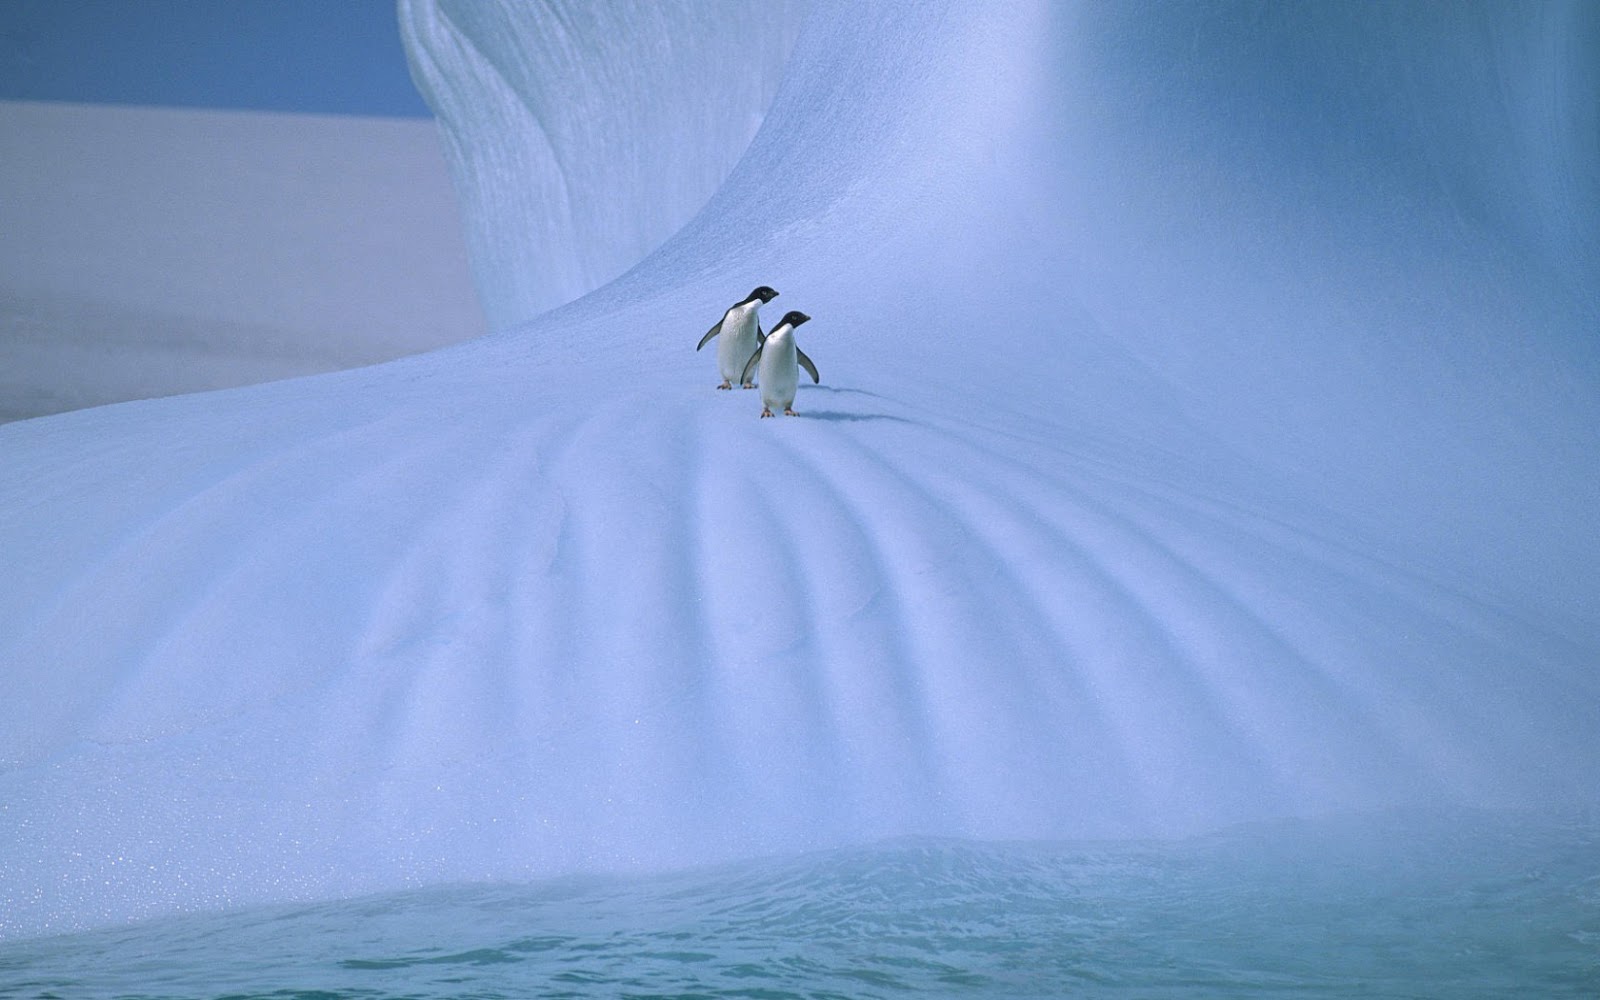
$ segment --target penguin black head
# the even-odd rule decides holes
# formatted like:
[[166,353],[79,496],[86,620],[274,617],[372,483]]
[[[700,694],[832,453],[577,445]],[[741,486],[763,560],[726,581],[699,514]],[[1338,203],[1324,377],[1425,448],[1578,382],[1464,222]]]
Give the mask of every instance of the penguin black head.
[[780,326],[786,324],[793,328],[798,326],[808,321],[810,317],[803,313],[798,311],[790,311],[784,315],[779,324]]
[[747,303],[755,300],[760,299],[763,304],[769,302],[780,294],[769,286],[762,285],[754,289],[744,301]]

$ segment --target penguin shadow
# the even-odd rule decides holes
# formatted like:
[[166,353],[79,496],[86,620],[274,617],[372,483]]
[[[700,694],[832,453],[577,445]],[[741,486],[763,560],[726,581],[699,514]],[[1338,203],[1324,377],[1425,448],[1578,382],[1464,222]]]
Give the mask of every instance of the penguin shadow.
[[837,394],[853,394],[862,395],[878,399],[887,399],[880,394],[855,387],[815,384],[813,385],[800,385],[800,390],[808,393],[815,392],[823,392]]
[[902,417],[886,414],[881,414],[808,409],[795,412],[797,417],[808,419],[838,422],[889,421],[909,424],[913,422]]
[[[903,417],[890,414],[821,409],[816,410],[808,408],[797,411],[796,417],[834,422],[861,422],[878,421],[895,422],[909,424],[914,422]],[[854,394],[879,399],[886,399],[879,394],[858,388],[822,385],[813,385],[800,387],[805,394],[824,392],[834,394]]]

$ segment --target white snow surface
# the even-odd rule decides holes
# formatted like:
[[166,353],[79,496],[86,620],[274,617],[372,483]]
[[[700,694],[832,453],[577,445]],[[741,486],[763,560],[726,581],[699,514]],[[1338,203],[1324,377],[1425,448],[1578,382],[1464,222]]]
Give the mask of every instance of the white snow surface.
[[[1435,803],[1487,807],[1593,805],[1600,785],[1600,538],[1600,363],[1596,359],[1597,13],[1585,3],[1416,6],[927,2],[817,4],[799,35],[759,132],[703,211],[615,282],[498,335],[371,368],[59,415],[0,427],[0,664],[0,935],[30,935],[200,908],[335,896],[433,882],[686,865],[907,834],[1013,839],[1181,835],[1254,819]],[[714,358],[692,347],[722,310],[760,283],[782,293],[767,309],[809,313],[800,341],[823,377],[799,391],[798,417],[758,420],[757,393],[715,391]],[[459,100],[498,87],[480,50],[430,55]],[[495,73],[564,74],[520,31],[496,50]],[[615,59],[618,36],[591,37],[553,4],[574,54]],[[450,141],[493,145],[521,123],[489,112]],[[518,229],[469,204],[474,249]],[[694,42],[646,22],[629,38],[642,52]],[[524,180],[509,169],[484,183],[486,206]],[[583,100],[656,100],[596,83]]]

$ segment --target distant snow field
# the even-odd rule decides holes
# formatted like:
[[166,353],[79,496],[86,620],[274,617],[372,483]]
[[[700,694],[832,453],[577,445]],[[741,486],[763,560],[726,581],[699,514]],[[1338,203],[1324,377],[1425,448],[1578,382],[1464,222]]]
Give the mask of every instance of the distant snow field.
[[433,122],[0,101],[0,319],[0,421],[107,403],[231,386],[368,364],[477,336],[485,326],[470,279],[460,218]]

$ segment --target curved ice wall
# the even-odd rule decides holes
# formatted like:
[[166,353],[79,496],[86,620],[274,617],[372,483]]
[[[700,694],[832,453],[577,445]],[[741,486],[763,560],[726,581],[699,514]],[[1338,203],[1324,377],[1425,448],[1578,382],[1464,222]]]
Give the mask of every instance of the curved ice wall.
[[[502,334],[384,367],[0,426],[0,665],[0,934],[70,927],[184,909],[596,868],[659,867],[914,833],[1005,839],[1180,834],[1253,819],[1424,804],[1499,807],[1592,804],[1600,784],[1600,539],[1591,526],[1600,486],[1600,379],[1596,343],[1593,5],[930,3],[822,3],[804,25],[760,131],[702,211],[615,282]],[[721,393],[698,338],[727,304],[763,281],[813,317],[800,338],[824,379],[800,393],[801,419],[757,420],[753,393]],[[493,68],[467,48],[448,72],[464,104],[495,101],[500,73],[536,75],[539,38],[508,35]],[[698,43],[665,21],[630,37],[645,52]],[[508,166],[481,181],[509,203],[529,180]],[[572,40],[612,66],[619,34]],[[603,102],[660,101],[620,81]],[[457,138],[495,149],[499,124]]]
[[804,0],[604,3],[496,0],[398,0],[402,33],[415,81],[439,119],[454,183],[462,203],[476,280],[491,327],[505,327],[580,296],[623,272],[668,237],[704,204],[750,142],[773,95],[804,10]]
[[1219,2],[1190,5],[1088,3],[1057,11],[1053,148],[1037,211],[1059,221],[1078,296],[1100,317],[1118,316],[1122,340],[1172,380],[1190,416],[1218,425],[1232,443],[1402,543],[1464,554],[1491,582],[1586,616],[1600,536],[1581,528],[1595,485],[1586,467],[1600,448],[1600,337],[1600,59],[1600,9],[1587,3],[1349,4]]

